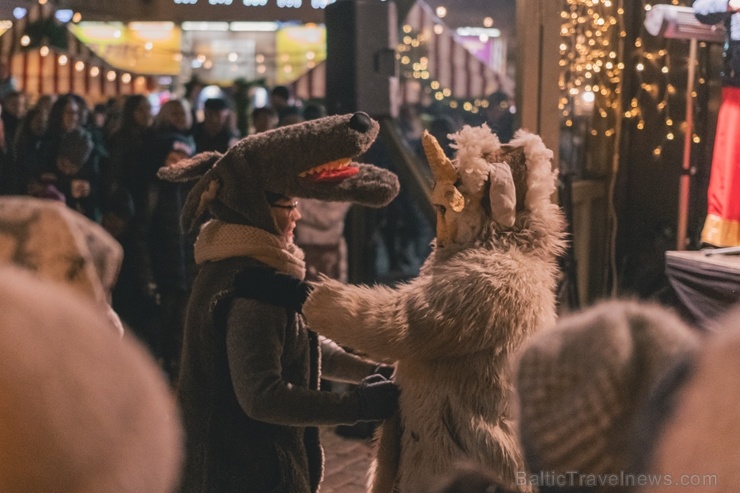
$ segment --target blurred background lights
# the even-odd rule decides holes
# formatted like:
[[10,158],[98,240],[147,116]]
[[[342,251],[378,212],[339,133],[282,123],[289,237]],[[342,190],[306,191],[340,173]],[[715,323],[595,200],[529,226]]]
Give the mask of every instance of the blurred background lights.
[[58,9],[54,14],[55,18],[62,23],[67,23],[72,19],[74,14],[73,10],[69,9]]

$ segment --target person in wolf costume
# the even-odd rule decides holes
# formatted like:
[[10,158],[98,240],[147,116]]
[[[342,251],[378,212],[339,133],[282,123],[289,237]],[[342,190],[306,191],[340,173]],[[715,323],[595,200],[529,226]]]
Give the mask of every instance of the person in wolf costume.
[[396,361],[395,380],[401,388],[399,417],[384,422],[369,488],[374,493],[429,491],[431,484],[462,461],[493,472],[501,481],[501,487],[524,492],[530,487],[517,483],[517,473],[526,470],[510,408],[513,386],[510,365],[511,357],[529,335],[556,322],[557,257],[564,249],[564,219],[558,206],[550,202],[557,178],[551,164],[552,154],[537,136],[520,130],[508,145],[502,145],[486,125],[478,127],[467,126],[453,136],[457,151],[455,160],[450,162],[432,135],[423,135],[423,146],[433,173],[432,200],[437,210],[436,238],[432,254],[425,262],[417,278],[396,287],[346,285],[324,277],[310,293],[302,309],[310,325],[321,334],[379,360]]
[[[241,492],[316,493],[323,474],[323,456],[317,426],[379,420],[392,416],[397,409],[398,387],[377,373],[377,364],[344,352],[340,347],[308,330],[300,312],[309,288],[304,282],[305,266],[301,250],[292,242],[292,230],[300,217],[294,197],[346,201],[377,207],[385,205],[399,193],[397,176],[376,166],[354,162],[376,139],[380,125],[363,112],[323,118],[246,137],[224,153],[203,153],[158,172],[160,177],[173,181],[197,180],[182,211],[182,221],[193,228],[207,211],[211,218],[201,229],[195,244],[195,258],[200,267],[188,306],[178,392],[186,432],[187,455],[182,492],[224,493]],[[361,383],[353,390],[341,393],[319,391],[319,377]]]

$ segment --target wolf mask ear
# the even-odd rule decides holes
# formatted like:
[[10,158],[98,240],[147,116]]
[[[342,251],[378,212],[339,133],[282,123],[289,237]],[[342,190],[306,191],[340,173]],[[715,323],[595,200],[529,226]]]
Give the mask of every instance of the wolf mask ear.
[[492,168],[489,174],[490,185],[489,196],[492,217],[495,222],[505,227],[510,227],[514,225],[516,214],[516,191],[514,181],[510,167],[504,163],[491,163]]
[[160,168],[157,172],[157,176],[162,179],[167,181],[179,183],[194,181],[202,177],[207,171],[211,169],[222,156],[222,154],[215,152],[202,152],[190,158],[182,160],[173,165]]
[[[189,231],[193,230],[209,204],[214,200],[220,187],[220,183],[217,177],[210,172],[223,155],[217,152],[205,152],[197,154],[191,158],[180,161],[174,165],[160,168],[157,173],[158,177],[167,181],[179,183],[200,180],[192,189],[187,198],[181,213],[181,224],[184,230]],[[213,175],[212,179],[205,178],[208,174]]]
[[185,203],[181,212],[180,221],[182,226],[185,231],[193,231],[198,224],[198,222],[205,212],[209,204],[216,198],[221,187],[220,180],[215,176],[209,178],[204,176],[193,188],[188,195]]

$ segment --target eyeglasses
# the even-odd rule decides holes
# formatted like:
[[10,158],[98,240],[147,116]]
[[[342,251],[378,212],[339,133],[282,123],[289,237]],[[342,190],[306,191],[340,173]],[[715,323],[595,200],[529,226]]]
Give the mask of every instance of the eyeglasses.
[[295,201],[294,202],[288,205],[278,204],[270,204],[271,207],[279,208],[282,209],[293,210],[297,208],[298,207],[298,203],[299,202]]

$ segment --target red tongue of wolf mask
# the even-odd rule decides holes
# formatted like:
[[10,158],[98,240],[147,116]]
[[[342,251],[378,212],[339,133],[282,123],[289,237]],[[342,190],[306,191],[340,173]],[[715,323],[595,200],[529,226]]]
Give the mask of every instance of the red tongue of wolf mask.
[[364,113],[359,113],[331,116],[283,127],[246,137],[233,146],[224,154],[213,152],[202,153],[169,167],[161,168],[158,173],[159,178],[175,182],[186,182],[198,180],[188,197],[181,216],[183,227],[193,230],[207,210],[213,217],[227,222],[251,225],[277,234],[265,192],[270,192],[298,198],[312,198],[329,201],[345,201],[373,207],[386,206],[399,192],[398,178],[391,172],[369,164],[362,164],[354,161],[369,148],[379,133],[379,124]]

